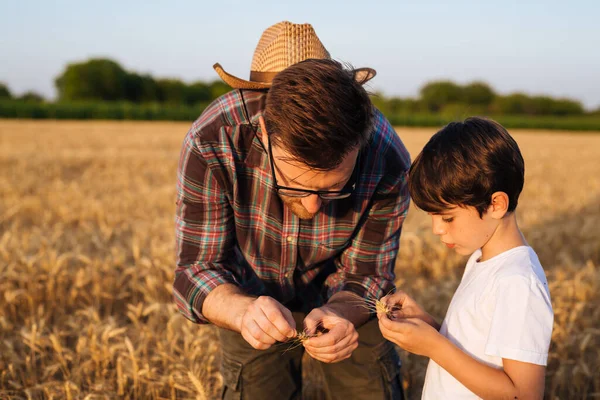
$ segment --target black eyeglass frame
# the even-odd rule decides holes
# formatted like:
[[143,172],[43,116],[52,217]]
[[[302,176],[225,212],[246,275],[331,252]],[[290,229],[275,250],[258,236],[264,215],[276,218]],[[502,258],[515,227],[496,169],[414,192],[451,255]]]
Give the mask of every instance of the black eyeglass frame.
[[[284,186],[278,184],[276,176],[271,143],[271,139],[269,137],[268,144],[268,154],[275,187],[277,193],[282,194],[289,197],[302,198],[306,197],[312,194],[318,195],[322,200],[335,200],[347,198],[351,196],[354,193],[358,179],[360,166],[360,152],[359,152],[353,172],[349,180],[342,189],[338,191],[318,190],[303,189]],[[281,193],[282,189],[287,192]]]
[[[286,196],[300,198],[306,197],[312,194],[317,194],[322,200],[335,200],[349,198],[354,192],[358,181],[360,166],[360,150],[359,152],[353,172],[350,179],[341,191],[319,191],[281,186],[277,182],[272,152],[271,141],[269,137],[267,149],[276,192],[279,194],[281,190],[286,190],[292,192],[298,192],[298,195],[294,195],[289,193],[285,193]],[[252,123],[248,113],[243,91],[242,89],[238,89],[242,100],[244,116],[257,137],[257,127]],[[328,193],[334,196],[327,196]]]

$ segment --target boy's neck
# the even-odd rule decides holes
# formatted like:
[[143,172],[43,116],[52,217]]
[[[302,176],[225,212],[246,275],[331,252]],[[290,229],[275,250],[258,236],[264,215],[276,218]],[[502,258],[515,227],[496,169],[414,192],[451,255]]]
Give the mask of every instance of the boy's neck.
[[482,248],[482,255],[479,261],[485,261],[514,248],[528,245],[517,224],[515,211],[508,213],[500,220],[498,225],[492,236]]

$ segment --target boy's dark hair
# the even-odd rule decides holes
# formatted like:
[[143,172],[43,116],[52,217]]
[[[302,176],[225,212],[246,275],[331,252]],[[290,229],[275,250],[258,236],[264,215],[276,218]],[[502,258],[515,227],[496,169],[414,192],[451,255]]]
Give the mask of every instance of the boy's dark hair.
[[481,217],[490,206],[492,193],[499,191],[506,193],[509,198],[508,212],[514,211],[524,184],[524,161],[517,144],[504,127],[492,120],[472,116],[463,122],[452,122],[432,136],[410,168],[408,186],[412,199],[417,206],[427,212],[442,212],[451,205],[476,207]]
[[276,75],[268,92],[264,112],[265,124],[272,143],[283,147],[291,154],[291,158],[315,169],[325,171],[337,167],[349,152],[367,143],[370,137],[373,117],[373,106],[367,93],[360,83],[355,80],[354,71],[347,69],[338,61],[323,59],[309,59],[288,67]]

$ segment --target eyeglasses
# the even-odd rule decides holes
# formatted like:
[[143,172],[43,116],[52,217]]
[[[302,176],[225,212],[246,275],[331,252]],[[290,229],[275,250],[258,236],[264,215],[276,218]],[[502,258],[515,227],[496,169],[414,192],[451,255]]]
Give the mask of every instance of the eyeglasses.
[[275,172],[274,160],[272,152],[271,140],[269,138],[268,143],[269,158],[275,186],[275,188],[278,194],[289,197],[302,198],[314,194],[318,195],[322,200],[331,200],[342,199],[350,197],[355,190],[357,179],[359,174],[360,156],[358,157],[351,177],[342,190],[336,191],[316,190],[302,189],[283,186],[278,184]]

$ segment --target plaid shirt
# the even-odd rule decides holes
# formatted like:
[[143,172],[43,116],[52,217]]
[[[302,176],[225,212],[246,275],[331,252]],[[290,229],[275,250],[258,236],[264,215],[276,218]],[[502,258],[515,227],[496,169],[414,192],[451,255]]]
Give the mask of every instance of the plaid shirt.
[[327,202],[312,220],[300,220],[283,204],[275,190],[267,153],[261,141],[258,119],[264,108],[266,93],[258,91],[244,91],[234,90],[214,101],[194,123],[184,140],[179,161],[177,180],[176,237],[177,263],[174,285],[174,299],[181,313],[195,323],[208,323],[201,312],[204,299],[217,286],[226,283],[238,285],[247,293],[254,295],[267,295],[290,307],[295,304],[307,310],[320,305],[335,293],[343,290],[353,292],[362,297],[378,298],[393,288],[395,259],[398,251],[401,227],[408,209],[407,172],[410,165],[410,156],[388,121],[377,110],[371,142],[360,153],[360,173],[355,191],[350,198]]

